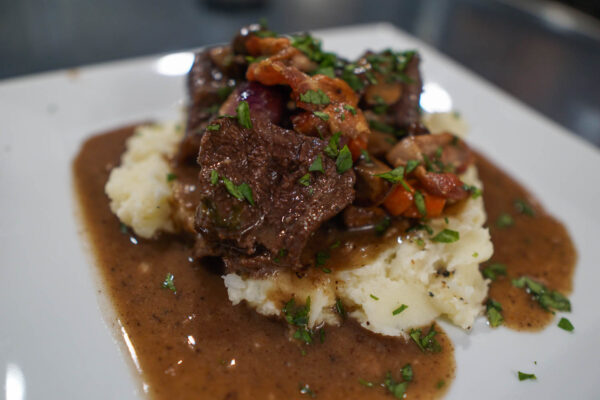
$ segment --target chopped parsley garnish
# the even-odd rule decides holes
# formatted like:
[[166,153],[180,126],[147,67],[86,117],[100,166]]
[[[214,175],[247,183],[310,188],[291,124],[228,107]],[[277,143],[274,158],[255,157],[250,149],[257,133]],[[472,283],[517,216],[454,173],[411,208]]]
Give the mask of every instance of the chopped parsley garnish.
[[177,175],[173,173],[168,173],[166,176],[167,183],[168,182],[170,182],[177,179]]
[[370,120],[368,121],[370,128],[371,128],[377,131],[393,134],[396,132],[395,128],[392,126],[379,121],[374,120]]
[[311,177],[309,173],[308,173],[304,175],[297,181],[302,185],[305,186],[309,186],[311,182]]
[[249,106],[247,101],[241,101],[237,107],[236,110],[238,123],[242,126],[248,129],[252,129],[252,123],[250,117],[250,111]]
[[340,139],[342,132],[337,132],[333,134],[333,135],[329,140],[328,144],[325,148],[324,150],[325,154],[331,158],[336,158],[339,154],[339,145]]
[[492,299],[488,299],[486,306],[486,312],[490,326],[495,327],[499,326],[504,322],[503,317],[501,313],[502,307],[500,303]]
[[528,380],[535,380],[538,378],[533,374],[526,373],[519,371],[518,372],[518,377],[519,381]]
[[218,131],[220,129],[220,125],[218,124],[211,124],[206,127],[206,129],[209,131]]
[[557,326],[566,331],[571,332],[574,330],[574,326],[572,324],[568,319],[563,317],[564,318],[561,318]]
[[521,199],[518,199],[514,201],[514,206],[517,211],[518,212],[525,215],[531,216],[535,216],[535,212],[531,206],[525,200]]
[[372,164],[372,161],[369,154],[367,150],[363,149],[361,149],[361,153],[362,157],[367,164]]
[[420,163],[420,161],[416,160],[410,160],[406,162],[405,172],[407,175],[411,173]]
[[414,202],[420,215],[422,216],[426,216],[427,214],[425,202],[425,200],[423,196],[419,191],[415,191],[413,194],[414,198]]
[[242,195],[248,202],[250,204],[253,206],[255,205],[253,197],[253,193],[251,188],[247,183],[243,183],[237,186],[239,191]]
[[525,288],[539,304],[544,309],[553,313],[553,310],[562,311],[571,311],[571,305],[569,300],[563,295],[557,291],[550,290],[544,285],[526,276],[523,276],[517,279],[513,279],[512,284],[518,288]]
[[[252,189],[247,183],[243,183],[239,185],[235,185],[232,181],[225,177],[220,178],[228,192],[238,200],[246,200],[253,206],[255,205],[253,197]],[[213,177],[211,172],[211,182]]]
[[421,329],[411,329],[409,334],[411,338],[424,353],[429,352],[436,353],[441,351],[441,347],[435,338],[438,332],[435,329],[433,324],[428,332],[424,337]]
[[210,180],[212,185],[216,185],[218,183],[219,177],[218,172],[215,170],[211,170]]
[[175,293],[176,293],[176,288],[174,282],[174,275],[171,273],[167,273],[165,278],[163,282],[162,283],[162,288],[170,290]]
[[408,382],[412,381],[413,377],[413,372],[412,368],[410,364],[406,364],[402,369],[402,376],[404,380]]
[[322,271],[325,273],[330,273],[333,271],[330,268],[324,267],[323,266]]
[[378,301],[379,299],[380,298],[372,294],[370,294],[370,297],[375,300]]
[[324,173],[324,171],[322,163],[322,159],[320,155],[317,155],[310,166],[309,169],[310,172],[319,172]]
[[331,78],[335,78],[335,72],[333,67],[327,66],[329,67],[320,67],[315,70],[314,75],[321,74],[327,76]]
[[312,390],[310,388],[308,384],[305,384],[299,383],[299,388],[300,394],[303,394],[308,395],[313,398],[317,397],[316,396],[315,392]]
[[127,225],[121,222],[120,225],[119,229],[122,234],[126,234],[128,233],[128,229]]
[[338,174],[342,174],[351,169],[353,164],[352,155],[347,145],[344,146],[340,151],[337,157],[336,162],[336,167]]
[[337,241],[333,243],[330,247],[330,249],[334,249],[340,247],[341,243],[340,239],[339,241],[338,239]]
[[221,101],[225,100],[232,92],[233,91],[233,87],[229,86],[226,86],[222,87],[217,90],[217,94]]
[[325,265],[325,264],[330,257],[330,256],[329,252],[325,251],[318,251],[315,257],[316,259],[316,266],[321,266]]
[[401,306],[392,311],[392,315],[397,315],[401,313],[406,309],[409,307],[405,304],[402,304]]
[[330,103],[330,99],[320,88],[316,91],[312,90],[308,90],[307,92],[300,94],[300,101],[317,105],[326,105]]
[[347,315],[346,311],[342,303],[340,298],[338,298],[336,299],[335,308],[336,312],[343,318],[341,319],[345,319]]
[[324,121],[328,121],[329,119],[329,115],[327,113],[320,111],[314,111],[313,114],[318,117]]
[[384,234],[391,224],[391,220],[390,218],[386,216],[383,220],[376,224],[374,228],[376,235],[380,236]]
[[493,281],[496,279],[497,275],[502,275],[506,276],[506,265],[501,263],[493,263],[486,267],[482,270],[482,274],[484,277]]
[[384,383],[385,386],[388,390],[394,397],[398,399],[402,399],[406,391],[409,382],[396,382],[393,378],[390,371],[388,371],[385,378]]
[[511,226],[514,225],[514,220],[513,218],[510,214],[504,213],[500,215],[496,221],[496,226],[499,228],[506,228]]
[[274,259],[273,258],[274,262],[278,263],[282,260],[281,259],[286,257],[288,253],[287,249],[283,248],[278,251],[277,255]]
[[448,229],[444,229],[433,237],[431,240],[435,242],[444,243],[452,243],[457,241],[461,238],[459,232]]
[[474,199],[475,199],[481,196],[482,192],[480,188],[477,187],[472,185],[464,184],[463,187],[463,189],[471,193],[471,197]]
[[313,332],[308,327],[308,316],[310,312],[311,301],[309,295],[304,306],[297,306],[295,303],[295,299],[293,298],[286,303],[282,310],[286,320],[290,325],[298,327],[293,336],[294,338],[304,342],[304,343],[309,344],[313,342]]
[[359,384],[360,384],[366,387],[371,388],[374,386],[374,383],[369,381],[367,381],[361,378],[358,379]]
[[415,241],[416,244],[420,247],[424,247],[425,245],[425,243],[423,239],[421,238],[417,238]]
[[478,252],[474,252],[472,255],[472,257],[476,258],[480,255],[479,254]]
[[439,389],[440,389],[445,386],[445,382],[442,378],[442,380],[439,380],[436,384],[436,388]]
[[353,106],[346,104],[343,106],[345,110],[349,111],[352,115],[356,115],[357,113],[356,109]]

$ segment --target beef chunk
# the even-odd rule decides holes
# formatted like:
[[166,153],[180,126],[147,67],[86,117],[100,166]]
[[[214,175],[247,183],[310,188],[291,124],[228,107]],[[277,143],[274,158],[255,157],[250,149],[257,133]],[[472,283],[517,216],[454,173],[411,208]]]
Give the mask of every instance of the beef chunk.
[[387,214],[382,208],[376,207],[358,207],[353,205],[346,207],[342,213],[342,219],[345,226],[351,229],[363,228],[376,225],[386,218]]
[[420,108],[419,103],[422,90],[422,81],[419,69],[420,57],[416,52],[405,67],[404,73],[411,81],[403,84],[403,88],[402,95],[398,101],[390,107],[392,113],[395,117],[395,123],[399,128],[406,129],[409,135],[419,135],[429,133],[420,121]]
[[[309,137],[278,127],[265,119],[252,117],[253,129],[242,128],[234,119],[220,119],[215,122],[221,126],[218,130],[207,131],[202,138],[198,160],[201,168],[198,185],[201,200],[196,213],[195,227],[202,237],[202,244],[198,248],[212,255],[221,255],[228,271],[242,270],[256,272],[281,267],[301,269],[300,257],[309,237],[324,222],[337,214],[353,201],[355,176],[351,169],[339,175],[334,162],[322,153],[326,143],[320,139]],[[247,200],[239,200],[230,194],[224,183],[226,178],[236,185],[247,184],[252,189],[253,205]],[[305,175],[317,156],[321,156],[323,172],[310,172],[310,185],[306,186],[298,181]],[[220,179],[213,185],[215,174],[215,170]]]

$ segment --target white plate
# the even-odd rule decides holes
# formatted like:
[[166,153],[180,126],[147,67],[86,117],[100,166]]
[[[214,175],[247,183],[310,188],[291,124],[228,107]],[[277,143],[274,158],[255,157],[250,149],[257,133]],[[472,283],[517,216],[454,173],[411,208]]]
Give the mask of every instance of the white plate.
[[[4,390],[8,400],[33,399],[129,399],[142,397],[143,389],[121,337],[116,319],[109,313],[76,219],[70,171],[71,162],[83,140],[94,133],[138,121],[177,117],[184,98],[184,72],[190,61],[187,55],[165,58],[151,57],[40,75],[0,82],[0,370],[4,375]],[[600,355],[598,298],[600,221],[598,212],[600,155],[596,150],[462,68],[419,41],[383,23],[330,30],[316,34],[324,39],[325,47],[348,57],[356,57],[366,49],[416,48],[422,53],[424,79],[451,94],[452,107],[460,111],[472,127],[469,141],[529,187],[553,214],[565,222],[579,251],[570,319],[576,327],[572,335],[552,325],[541,333],[525,334],[502,328],[491,331],[480,318],[471,334],[446,327],[456,347],[457,375],[446,398],[529,399],[600,398]],[[538,381],[517,381],[516,370],[536,373]],[[433,101],[441,108],[448,106],[448,98],[433,89]]]

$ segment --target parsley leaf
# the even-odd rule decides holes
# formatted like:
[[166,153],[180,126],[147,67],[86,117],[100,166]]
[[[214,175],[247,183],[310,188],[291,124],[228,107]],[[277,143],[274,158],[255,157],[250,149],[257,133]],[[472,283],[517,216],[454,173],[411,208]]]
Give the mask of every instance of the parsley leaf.
[[255,205],[253,197],[253,193],[251,188],[247,183],[243,183],[238,186],[239,193],[240,192],[241,193],[243,197],[247,200],[249,204],[253,206]]
[[165,278],[163,282],[162,283],[162,288],[170,290],[175,293],[176,293],[176,288],[174,282],[174,275],[171,273],[167,273]]
[[525,200],[521,199],[518,199],[514,201],[514,206],[517,211],[518,212],[525,215],[531,216],[535,216],[535,212],[533,209]]
[[319,172],[324,173],[323,165],[322,164],[322,160],[320,155],[317,155],[310,166],[309,169],[310,172]]
[[344,146],[340,151],[336,160],[336,167],[338,174],[342,174],[351,168],[353,164],[352,155],[347,145]]
[[484,277],[493,281],[496,279],[497,275],[506,275],[506,266],[505,264],[497,263],[493,263],[486,267],[482,270],[482,274]]
[[416,160],[408,160],[406,164],[405,171],[406,175],[410,174],[420,163],[420,161]]
[[308,327],[308,318],[310,311],[311,301],[309,295],[304,306],[296,306],[294,298],[293,298],[286,303],[282,309],[282,312],[288,324],[298,327],[293,336],[295,338],[307,344],[311,344],[313,340],[313,332]]
[[342,319],[346,319],[347,313],[342,303],[340,298],[337,298],[336,301],[335,305],[335,309],[337,312],[342,318]]
[[168,182],[170,182],[176,179],[177,179],[177,175],[173,173],[168,173],[166,176],[167,183]]
[[323,266],[327,261],[330,257],[330,254],[326,251],[318,251],[316,255],[316,266]]
[[512,284],[518,288],[526,288],[528,293],[532,294],[533,299],[539,303],[541,307],[550,312],[555,312],[552,310],[563,311],[571,311],[571,305],[569,300],[563,295],[557,291],[550,290],[544,285],[526,276],[523,276],[517,279],[513,279]]
[[496,221],[496,226],[499,228],[506,228],[511,226],[514,225],[514,220],[513,218],[510,214],[504,213],[500,215]]
[[331,158],[335,158],[338,156],[339,152],[339,145],[340,139],[342,132],[337,132],[333,134],[333,135],[329,140],[328,144],[324,150],[325,154]]
[[419,191],[415,191],[413,194],[414,198],[414,202],[420,215],[424,217],[425,216],[427,215],[425,200],[423,196]]
[[320,111],[314,111],[313,114],[318,117],[324,121],[328,121],[329,119],[329,115],[327,113]]
[[526,373],[519,371],[518,372],[518,377],[519,381],[528,380],[535,380],[538,378],[533,374]]
[[360,384],[366,387],[371,388],[374,386],[374,383],[369,381],[367,381],[361,378],[358,379],[359,384]]
[[216,185],[218,182],[219,176],[217,171],[215,170],[211,170],[210,181],[212,185]]
[[346,110],[349,111],[352,115],[356,115],[357,113],[356,109],[353,106],[346,104],[342,107]]
[[329,97],[320,89],[316,90],[318,91],[309,90],[304,93],[300,94],[300,101],[317,105],[326,105],[330,103]]
[[244,101],[240,102],[236,109],[238,123],[242,126],[248,129],[252,129],[252,123],[250,117],[250,111],[249,106],[247,101]]
[[361,149],[361,153],[362,157],[367,164],[372,164],[372,161],[369,154],[367,150],[363,149]]
[[563,317],[564,318],[561,318],[557,326],[566,331],[571,332],[574,330],[574,326],[572,324],[568,319]]
[[404,380],[408,382],[412,381],[413,377],[413,372],[412,368],[410,364],[406,364],[402,369],[402,376]]
[[401,306],[392,311],[392,315],[397,315],[401,313],[406,309],[409,307],[405,304],[402,304]]
[[444,229],[444,230],[435,235],[431,240],[435,242],[442,243],[452,243],[457,241],[461,238],[459,232],[448,229]]
[[370,294],[370,297],[375,300],[378,301],[379,299],[380,298],[372,294]]
[[407,388],[408,382],[396,382],[392,377],[391,372],[388,372],[384,381],[384,385],[393,396],[398,399],[402,399],[405,393]]
[[424,353],[429,352],[436,353],[441,351],[441,347],[435,338],[435,336],[438,332],[435,331],[434,325],[432,325],[428,333],[424,336],[422,336],[422,329],[411,329],[409,335],[411,338]]
[[500,303],[492,299],[488,299],[486,306],[486,312],[490,326],[495,327],[499,326],[504,322],[503,317],[501,313],[502,307]]
[[304,175],[297,181],[302,185],[305,186],[309,186],[311,182],[311,177],[309,173],[308,173]]
[[211,124],[206,127],[206,130],[211,131],[218,131],[220,129],[220,125],[218,124]]
[[375,225],[374,229],[377,236],[380,236],[384,234],[391,224],[391,220],[387,215],[384,219]]
[[245,198],[244,197],[237,187],[232,181],[225,177],[221,177],[221,179],[226,188],[229,193],[237,199],[239,200],[243,200]]
[[281,259],[286,257],[288,253],[287,249],[283,248],[279,250],[276,256],[273,260],[274,262],[278,263],[282,260]]
[[463,187],[463,189],[471,193],[471,197],[474,199],[475,199],[481,196],[482,192],[480,188],[477,187],[472,185],[464,184]]

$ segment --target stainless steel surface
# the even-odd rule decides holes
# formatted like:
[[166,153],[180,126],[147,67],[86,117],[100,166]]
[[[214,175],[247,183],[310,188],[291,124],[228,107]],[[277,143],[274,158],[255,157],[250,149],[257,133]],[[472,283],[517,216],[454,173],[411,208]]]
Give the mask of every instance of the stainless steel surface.
[[0,0],[0,79],[44,71],[142,55],[179,50],[228,40],[239,26],[266,17],[274,31],[287,32],[378,21],[390,22],[425,41],[506,91],[594,144],[600,147],[600,34],[600,23],[593,18],[552,2],[539,0],[516,1],[452,0],[291,0],[248,2],[245,7],[218,6],[219,1],[183,0],[178,1],[116,0],[89,1],[73,0]]

